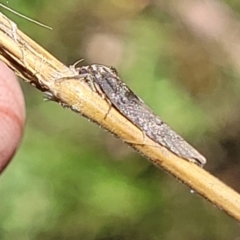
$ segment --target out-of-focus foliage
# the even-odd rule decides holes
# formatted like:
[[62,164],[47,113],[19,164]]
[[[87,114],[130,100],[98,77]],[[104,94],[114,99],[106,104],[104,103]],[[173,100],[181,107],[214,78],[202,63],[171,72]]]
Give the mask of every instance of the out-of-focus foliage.
[[[161,170],[156,168],[128,147],[105,131],[82,117],[63,109],[56,104],[42,101],[42,94],[26,84],[22,84],[26,98],[27,110],[27,119],[25,135],[21,146],[13,161],[1,177],[0,186],[0,239],[6,240],[19,239],[83,239],[87,240],[150,239],[237,239],[240,234],[239,226],[235,221],[192,192],[188,188]],[[238,75],[213,55],[201,41],[195,38],[163,9],[158,8],[149,0],[138,1],[128,0],[93,0],[51,1],[16,0],[8,2],[8,6],[16,10],[53,27],[52,32],[3,11],[7,15],[17,23],[19,28],[29,35],[68,66],[80,59],[85,59],[82,64],[100,63],[115,66],[123,80],[175,129],[207,155],[209,162],[206,167],[219,176],[226,182],[239,190],[239,179],[240,135],[239,92],[240,84]],[[228,4],[239,5],[236,1],[224,1]],[[217,56],[222,56],[219,51],[215,50]]]

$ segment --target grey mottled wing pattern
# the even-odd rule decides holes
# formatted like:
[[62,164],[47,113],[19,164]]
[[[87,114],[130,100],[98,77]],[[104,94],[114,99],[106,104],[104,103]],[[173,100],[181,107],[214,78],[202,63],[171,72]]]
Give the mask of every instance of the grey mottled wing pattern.
[[[206,159],[196,150],[181,137],[176,133],[165,123],[156,115],[153,112],[142,100],[133,93],[119,77],[115,69],[106,66],[100,65],[91,65],[78,68],[79,74],[90,74],[88,81],[93,81],[94,84],[97,85],[97,89],[101,88],[101,94],[105,95],[116,109],[127,118],[135,125],[140,129],[150,138],[157,143],[165,147],[178,156],[201,165],[206,164]],[[92,82],[90,85],[92,86]]]

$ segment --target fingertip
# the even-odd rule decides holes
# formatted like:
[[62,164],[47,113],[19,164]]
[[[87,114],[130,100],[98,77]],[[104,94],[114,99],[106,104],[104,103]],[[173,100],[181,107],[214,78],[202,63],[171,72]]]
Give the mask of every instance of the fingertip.
[[9,163],[17,148],[22,137],[25,119],[25,104],[23,94],[19,83],[16,77],[12,71],[2,62],[0,62],[0,172],[2,172]]

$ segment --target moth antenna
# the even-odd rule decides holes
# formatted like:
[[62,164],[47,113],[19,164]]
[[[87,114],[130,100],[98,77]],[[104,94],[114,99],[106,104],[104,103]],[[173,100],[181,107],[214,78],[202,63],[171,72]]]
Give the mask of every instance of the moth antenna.
[[0,3],[0,6],[5,9],[23,18],[27,20],[29,20],[29,21],[41,26],[51,30],[53,29],[51,27],[37,21],[28,17],[24,16],[24,15],[19,13],[12,9]]

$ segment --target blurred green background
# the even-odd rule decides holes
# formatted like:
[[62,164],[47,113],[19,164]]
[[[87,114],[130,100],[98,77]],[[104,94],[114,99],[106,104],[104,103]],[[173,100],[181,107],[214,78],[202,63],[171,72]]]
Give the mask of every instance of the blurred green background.
[[[155,167],[145,159],[107,132],[80,116],[62,108],[55,103],[43,101],[42,93],[22,82],[27,107],[27,119],[24,139],[15,157],[0,179],[0,239],[6,240],[19,239],[66,239],[105,240],[136,239],[140,240],[175,239],[238,239],[240,235],[239,223],[196,194],[191,193],[190,189],[162,170]],[[174,5],[169,1],[132,0],[73,0],[69,1],[25,0],[14,0],[2,3],[30,17],[53,27],[52,32],[3,10],[6,15],[17,23],[18,27],[68,66],[80,59],[84,59],[83,65],[99,63],[116,67],[122,79],[171,126],[208,158],[206,169],[221,179],[236,190],[240,192],[240,113],[239,109],[240,97],[240,75],[237,66],[238,58],[234,59],[232,48],[238,48],[238,42],[232,43],[228,41],[225,45],[202,34],[177,13],[178,7],[183,2],[182,9],[189,1],[183,0]],[[240,2],[227,0],[221,3],[223,8],[234,12],[230,15],[239,23]],[[227,28],[237,39],[240,31],[232,21]],[[198,21],[198,12],[202,9],[196,8],[194,16]],[[199,16],[200,21],[205,18],[204,10]],[[214,36],[214,31],[210,31],[208,36]],[[222,9],[213,8],[218,12]]]

